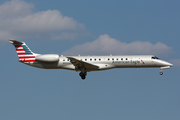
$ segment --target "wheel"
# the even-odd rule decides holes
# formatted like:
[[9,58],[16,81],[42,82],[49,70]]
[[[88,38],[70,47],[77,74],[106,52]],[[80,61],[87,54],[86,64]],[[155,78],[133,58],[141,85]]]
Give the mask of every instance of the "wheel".
[[160,75],[163,75],[163,72],[160,72]]
[[81,72],[78,74],[81,76],[85,75]]
[[84,74],[83,76],[80,77],[84,80],[86,78]]
[[85,74],[81,72],[79,74],[83,80],[86,78],[86,74]]

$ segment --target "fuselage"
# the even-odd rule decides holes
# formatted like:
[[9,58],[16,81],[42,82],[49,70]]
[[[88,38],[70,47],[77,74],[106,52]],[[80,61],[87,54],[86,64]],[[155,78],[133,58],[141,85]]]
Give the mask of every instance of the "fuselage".
[[[100,67],[97,69],[90,68],[86,68],[86,71],[94,71],[110,69],[115,68],[153,68],[165,67],[170,66],[171,68],[172,64],[165,61],[161,60],[156,57],[152,55],[132,55],[134,56],[129,55],[127,56],[70,56],[84,62],[89,63]],[[60,56],[58,62],[48,62],[50,63],[45,62],[41,62],[37,61],[33,62],[26,62],[26,64],[36,67],[40,68],[49,69],[66,69],[71,70],[80,71],[80,68],[79,70],[75,68],[75,67],[66,56]]]

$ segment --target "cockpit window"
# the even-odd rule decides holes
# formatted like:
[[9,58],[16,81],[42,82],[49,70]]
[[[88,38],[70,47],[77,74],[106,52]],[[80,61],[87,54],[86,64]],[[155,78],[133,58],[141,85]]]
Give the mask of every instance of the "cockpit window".
[[158,57],[154,56],[153,55],[152,59],[160,59]]

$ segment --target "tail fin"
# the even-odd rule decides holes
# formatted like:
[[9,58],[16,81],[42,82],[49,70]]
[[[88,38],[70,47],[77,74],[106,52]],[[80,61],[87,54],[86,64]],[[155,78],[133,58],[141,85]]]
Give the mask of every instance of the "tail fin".
[[9,40],[9,42],[15,46],[17,54],[19,58],[19,61],[22,62],[35,62],[36,60],[35,59],[35,55],[29,48],[25,43],[26,42],[21,42],[14,40]]

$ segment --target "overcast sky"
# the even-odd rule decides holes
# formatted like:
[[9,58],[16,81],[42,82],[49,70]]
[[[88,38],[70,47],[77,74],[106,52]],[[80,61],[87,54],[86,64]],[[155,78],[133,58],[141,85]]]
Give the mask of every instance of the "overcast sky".
[[[5,120],[11,119],[16,120],[24,119],[29,120],[43,119],[46,120],[52,119],[57,120],[61,119],[66,120],[74,119],[75,120],[83,120],[102,119],[107,120],[111,119],[140,120],[161,120],[180,120],[180,99],[179,88],[180,80],[178,75],[180,72],[180,37],[179,33],[180,29],[180,10],[179,6],[180,2],[177,0],[155,0],[149,1],[139,0],[135,1],[131,0],[126,1],[122,0],[85,0],[54,0],[48,1],[36,0],[5,0],[0,2],[0,52],[1,56],[0,69],[1,70],[0,91],[1,96],[0,103],[0,119]],[[25,42],[33,52],[42,54],[51,53],[62,54],[67,56],[72,55],[127,55],[155,55],[166,61],[173,63],[174,67],[164,71],[163,77],[159,75],[159,69],[116,69],[104,71],[88,73],[86,81],[82,81],[78,72],[63,70],[47,70],[35,68],[19,63],[14,47],[8,43],[8,39],[13,39]]]

